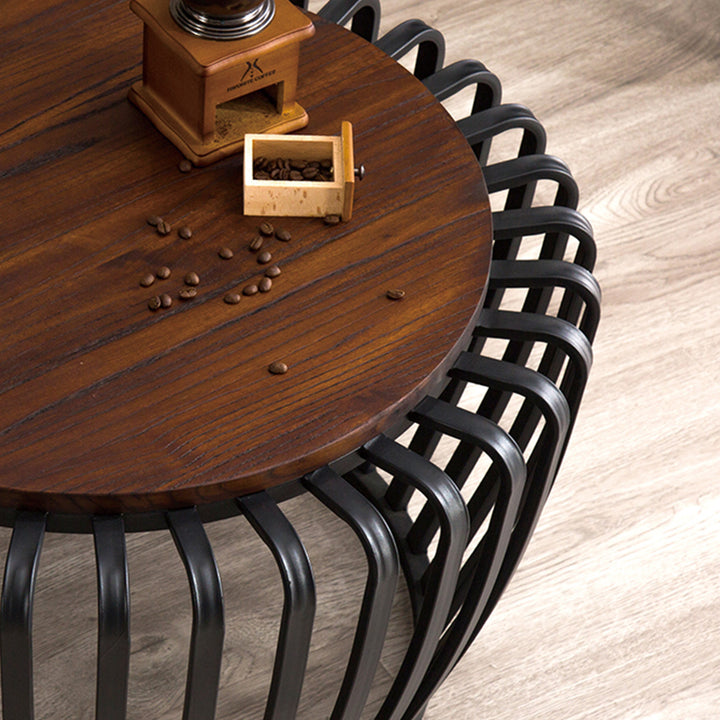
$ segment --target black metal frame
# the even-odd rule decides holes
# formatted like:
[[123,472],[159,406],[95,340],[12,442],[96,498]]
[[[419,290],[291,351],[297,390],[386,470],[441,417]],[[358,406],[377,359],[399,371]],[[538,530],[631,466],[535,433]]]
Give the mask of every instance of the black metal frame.
[[[576,419],[592,362],[592,346],[600,316],[600,289],[592,274],[596,253],[591,226],[577,211],[578,187],[565,163],[545,153],[546,132],[530,110],[519,104],[502,104],[500,80],[477,60],[463,60],[443,68],[445,45],[441,33],[418,20],[408,20],[379,38],[380,0],[329,0],[318,15],[345,26],[397,59],[418,48],[414,73],[441,102],[475,85],[467,116],[457,122],[483,168],[489,193],[505,193],[503,209],[493,213],[493,260],[482,312],[469,344],[456,359],[438,396],[423,398],[399,429],[414,428],[407,446],[385,434],[373,439],[351,456],[285,486],[214,505],[140,515],[77,517],[0,510],[0,522],[14,527],[7,554],[0,607],[0,671],[3,717],[14,720],[33,719],[32,616],[34,590],[44,532],[93,532],[97,572],[98,630],[96,718],[122,720],[126,717],[130,647],[130,598],[124,534],[149,529],[170,532],[186,570],[193,609],[183,720],[211,720],[215,715],[224,637],[224,608],[220,575],[203,523],[242,514],[274,556],[283,585],[283,612],[264,717],[268,720],[292,719],[297,713],[312,634],[316,599],[312,568],[301,539],[277,503],[306,490],[351,528],[366,554],[367,578],[353,643],[330,720],[357,720],[364,709],[379,663],[401,569],[409,592],[415,626],[399,670],[375,720],[419,720],[431,696],[450,673],[484,625],[519,564],[556,477]],[[522,134],[515,154],[489,163],[494,137],[513,130]],[[539,182],[556,185],[553,203],[539,208],[534,202]],[[454,438],[455,448],[441,468],[433,456],[442,437]],[[535,259],[518,259],[529,238],[541,237]],[[462,406],[468,388],[481,395],[473,409]],[[420,498],[423,504],[413,520],[408,505]],[[506,342],[502,352],[487,349],[496,339]],[[524,293],[520,303],[507,303],[509,293]],[[483,457],[485,470],[479,477],[477,467]],[[305,9],[307,0],[292,0]]]

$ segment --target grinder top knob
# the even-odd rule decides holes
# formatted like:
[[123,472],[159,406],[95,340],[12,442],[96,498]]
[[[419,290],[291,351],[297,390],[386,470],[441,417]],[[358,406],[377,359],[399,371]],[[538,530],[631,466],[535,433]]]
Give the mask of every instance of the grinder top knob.
[[170,12],[177,24],[189,33],[201,37],[216,40],[234,40],[254,35],[266,27],[271,21],[275,12],[275,0],[170,0]]

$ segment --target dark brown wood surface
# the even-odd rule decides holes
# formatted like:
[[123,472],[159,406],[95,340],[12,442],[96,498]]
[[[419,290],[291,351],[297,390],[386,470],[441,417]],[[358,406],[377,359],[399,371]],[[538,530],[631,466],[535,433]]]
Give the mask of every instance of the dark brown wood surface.
[[[236,307],[223,303],[224,294],[260,277],[263,269],[247,249],[259,219],[243,217],[240,156],[186,174],[178,171],[179,154],[125,98],[141,71],[141,24],[124,3],[46,2],[10,4],[0,19],[4,50],[0,80],[0,167],[3,231],[0,240],[0,338],[0,504],[69,512],[141,510],[212,501],[278,484],[343,455],[398,419],[438,379],[473,321],[486,278],[490,242],[489,207],[478,165],[451,120],[418,81],[375,48],[342,29],[318,22],[316,36],[302,46],[298,99],[310,112],[309,134],[339,134],[341,119],[354,123],[356,160],[365,164],[368,176],[357,188],[353,221],[330,228],[317,219],[275,220],[292,232],[293,241],[268,243],[282,271],[270,293],[244,298]],[[184,275],[191,270],[201,275],[198,298],[184,304],[176,298]],[[166,264],[173,276],[145,290],[138,279]],[[150,313],[147,299],[158,291],[174,295],[172,308]],[[157,213],[173,225],[172,234],[161,238],[144,220]],[[273,376],[266,369],[276,359],[289,364],[286,375]],[[406,298],[394,303],[384,296],[391,286],[406,290]],[[186,223],[195,233],[189,241],[179,239],[175,230]],[[224,245],[236,251],[232,260],[221,260],[216,252]]]

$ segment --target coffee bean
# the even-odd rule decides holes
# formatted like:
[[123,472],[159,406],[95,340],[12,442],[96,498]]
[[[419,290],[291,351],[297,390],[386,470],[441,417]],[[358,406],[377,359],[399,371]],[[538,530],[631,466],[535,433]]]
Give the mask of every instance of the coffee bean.
[[405,296],[405,291],[400,289],[390,289],[386,291],[386,298],[393,300],[402,300]]
[[242,293],[247,296],[251,296],[257,294],[258,290],[259,290],[258,285],[254,284],[248,284],[243,288]]
[[228,259],[232,258],[234,254],[232,250],[231,249],[227,247],[223,247],[218,251],[218,255],[223,259]]
[[240,295],[236,292],[230,292],[225,295],[223,299],[225,303],[230,304],[238,304],[241,299]]
[[193,167],[192,163],[189,160],[185,159],[179,163],[178,168],[180,172],[187,173],[191,171]]
[[278,229],[275,233],[276,238],[281,241],[286,242],[291,241],[292,237],[291,233],[286,229]]
[[189,286],[197,286],[200,282],[200,278],[196,272],[189,272],[185,275],[184,280],[185,284]]
[[148,287],[152,285],[155,281],[155,276],[149,273],[145,275],[140,279],[140,285],[143,287]]
[[304,178],[310,180],[314,179],[317,175],[319,171],[317,167],[309,166],[302,170],[302,174]]
[[268,268],[265,272],[265,276],[269,278],[275,278],[277,277],[282,273],[280,268],[276,263]]
[[302,174],[301,172],[296,170],[291,170],[293,171],[290,171],[289,179],[292,181],[301,181],[304,179]]
[[185,239],[190,239],[193,233],[190,227],[186,226],[182,226],[182,227],[178,229],[178,234],[180,238]]
[[270,262],[272,258],[272,254],[266,250],[260,252],[257,257],[258,263],[262,264],[266,264]]
[[173,301],[171,296],[167,292],[160,295],[161,306],[164,308],[168,308],[172,306]]
[[253,175],[254,180],[267,180],[272,179],[270,175],[267,171],[263,170],[256,170]]
[[179,290],[178,295],[181,300],[188,300],[197,297],[197,289],[194,287],[184,287]]
[[260,169],[264,168],[267,163],[267,159],[261,156],[254,159],[253,165],[254,169]]
[[285,374],[288,370],[288,366],[284,362],[280,361],[274,361],[269,365],[268,370],[271,374]]
[[152,215],[147,218],[146,223],[154,227],[158,227],[157,226],[161,221],[162,223],[162,219],[160,216],[156,215]]
[[260,235],[256,235],[251,241],[249,245],[249,249],[254,252],[258,251],[262,247],[264,242],[264,238]]
[[274,228],[272,224],[266,221],[263,221],[258,228],[261,235],[268,236],[272,236],[274,232]]
[[328,170],[332,168],[332,161],[328,159],[326,159],[320,161],[320,167],[325,170]]
[[148,301],[148,306],[150,310],[154,311],[158,310],[162,306],[162,302],[160,296],[152,296]]
[[168,222],[161,220],[156,227],[157,232],[162,236],[165,236],[171,233],[172,228]]
[[161,266],[156,272],[156,276],[160,279],[167,279],[171,274],[171,269],[166,266]]
[[261,279],[258,285],[260,292],[265,293],[270,291],[272,287],[272,279],[266,276]]
[[307,165],[307,161],[298,159],[292,159],[288,162],[290,163],[290,168],[296,170],[303,170]]
[[328,225],[337,225],[340,221],[340,217],[335,214],[331,214],[324,217],[324,223]]

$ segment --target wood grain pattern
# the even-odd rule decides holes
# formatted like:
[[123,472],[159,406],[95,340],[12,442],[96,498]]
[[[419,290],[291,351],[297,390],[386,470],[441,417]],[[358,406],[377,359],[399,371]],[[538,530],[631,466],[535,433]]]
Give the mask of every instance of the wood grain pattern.
[[[312,117],[307,134],[336,135],[344,118],[353,121],[359,154],[371,171],[356,202],[354,222],[331,227],[309,219],[283,219],[292,242],[266,241],[283,271],[270,293],[244,299],[237,308],[223,303],[223,295],[261,277],[264,269],[247,249],[260,220],[241,216],[241,156],[185,175],[177,171],[178,154],[126,100],[128,74],[136,70],[141,38],[137,21],[122,7],[107,8],[105,32],[66,48],[82,17],[48,36],[42,12],[27,21],[28,31],[46,35],[46,51],[62,60],[47,73],[43,64],[21,67],[19,46],[8,58],[3,91],[10,95],[14,84],[24,88],[23,103],[0,110],[0,125],[8,141],[2,154],[4,234],[0,252],[0,282],[7,292],[0,324],[5,350],[0,361],[0,503],[67,512],[137,510],[221,500],[293,479],[351,451],[402,415],[439,378],[471,327],[482,294],[489,256],[489,207],[478,166],[459,133],[430,94],[383,53],[335,25],[319,22],[317,35],[305,44],[299,90]],[[98,55],[86,79],[89,93],[68,104],[54,79],[85,65],[88,51]],[[144,219],[157,213],[176,226],[188,223],[195,231],[190,241],[158,236]],[[183,276],[191,270],[201,276],[198,298],[184,304],[176,298]],[[142,289],[139,278],[165,264],[174,270],[171,279]],[[147,298],[163,291],[176,296],[172,308],[151,314]],[[284,360],[292,370],[280,378],[266,372],[273,360]],[[389,302],[384,291],[399,285],[408,293],[402,302]],[[236,257],[225,262],[216,255],[221,246],[233,247]],[[62,122],[43,108],[64,105]]]
[[[383,0],[383,31],[410,17],[421,17],[445,33],[448,61],[473,56],[501,77],[505,101],[526,103],[549,130],[549,151],[568,162],[581,187],[581,209],[594,224],[599,247],[598,275],[604,290],[603,316],[590,383],[564,465],[521,567],[479,638],[430,704],[425,720],[716,720],[720,703],[718,672],[720,555],[720,367],[720,294],[717,228],[720,223],[717,112],[720,102],[720,9],[714,0],[613,0],[606,2]],[[91,719],[95,630],[92,551],[90,538],[49,535],[42,554],[35,623],[37,717],[53,720]],[[133,593],[132,720],[180,718],[190,609],[182,568],[167,537],[155,533],[129,538]],[[233,616],[218,714],[219,719],[261,719],[279,610],[279,579],[244,524],[227,521],[210,526]],[[283,505],[307,546],[322,593],[300,719],[325,720],[332,706],[362,586],[363,559],[349,532],[307,497]],[[370,719],[408,641],[407,608],[399,598],[381,671],[365,718]],[[33,4],[8,3],[0,22],[21,21],[33,15]],[[13,42],[28,42],[27,63],[43,42],[18,33]],[[85,92],[57,73],[68,97]],[[88,1],[76,3],[79,12],[108,8]],[[0,547],[7,547],[9,532],[1,529]],[[4,105],[18,103],[15,95],[3,95]],[[64,103],[50,110],[60,118]]]

